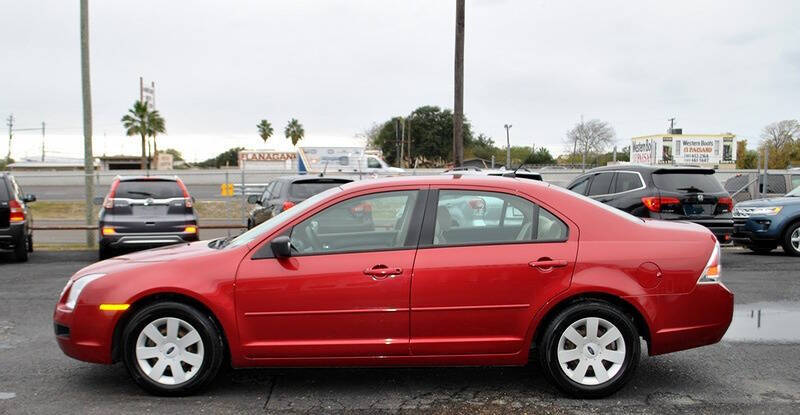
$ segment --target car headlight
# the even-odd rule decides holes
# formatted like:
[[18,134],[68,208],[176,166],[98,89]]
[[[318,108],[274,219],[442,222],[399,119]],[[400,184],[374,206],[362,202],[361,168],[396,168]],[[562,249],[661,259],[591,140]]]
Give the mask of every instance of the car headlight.
[[773,206],[771,207],[736,207],[734,210],[734,217],[740,217],[744,218],[752,216],[773,216],[778,214],[782,210],[782,206]]
[[67,299],[65,303],[65,307],[73,310],[82,291],[88,284],[97,279],[107,274],[99,273],[96,274],[88,274],[73,281],[71,286],[69,289],[69,293]]

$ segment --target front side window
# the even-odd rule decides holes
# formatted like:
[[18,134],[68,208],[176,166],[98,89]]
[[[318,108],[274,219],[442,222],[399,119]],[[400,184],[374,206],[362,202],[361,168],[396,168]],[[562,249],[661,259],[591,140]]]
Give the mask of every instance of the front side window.
[[585,195],[590,178],[591,177],[586,177],[575,184],[568,189],[570,190],[581,195]]
[[563,222],[550,212],[523,198],[507,194],[491,192],[451,190],[442,190],[439,194],[434,231],[433,242],[434,246],[509,243],[539,241],[562,241],[567,239],[568,227]]
[[357,197],[340,202],[316,214],[293,227],[290,238],[293,249],[300,255],[345,252],[387,250],[413,246],[407,237],[410,230],[410,223],[418,195],[418,191],[397,191],[373,194]]
[[370,157],[368,159],[367,157],[368,167],[369,168],[375,168],[379,169],[383,167],[382,166],[380,162],[377,159]]

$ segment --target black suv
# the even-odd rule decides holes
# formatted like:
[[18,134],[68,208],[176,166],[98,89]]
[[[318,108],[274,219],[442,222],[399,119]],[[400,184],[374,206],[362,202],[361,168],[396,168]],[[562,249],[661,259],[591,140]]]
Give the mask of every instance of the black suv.
[[571,181],[566,188],[639,217],[667,220],[681,220],[693,222],[709,228],[721,243],[730,241],[733,228],[733,200],[714,175],[714,170],[691,167],[673,167],[634,165],[617,165],[597,168],[591,170]]
[[310,197],[326,190],[353,181],[347,178],[327,177],[318,177],[302,175],[296,176],[279,177],[268,184],[261,195],[248,195],[248,203],[260,205],[249,212],[247,225],[248,229],[258,225],[281,212]]
[[7,173],[0,173],[0,251],[12,251],[16,260],[22,262],[27,261],[29,252],[33,252],[33,240],[32,225],[33,219],[27,205],[37,199],[32,195],[24,195],[21,188],[16,182],[13,176]]
[[105,198],[96,198],[94,202],[103,206],[99,215],[99,257],[103,260],[114,255],[116,251],[152,247],[199,240],[196,214],[193,207],[194,201],[182,181],[176,177],[118,177],[113,180],[109,193]]

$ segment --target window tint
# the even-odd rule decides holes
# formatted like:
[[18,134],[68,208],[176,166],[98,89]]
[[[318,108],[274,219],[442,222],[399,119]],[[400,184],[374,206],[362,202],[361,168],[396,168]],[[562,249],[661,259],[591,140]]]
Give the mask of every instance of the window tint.
[[341,185],[341,182],[333,181],[314,181],[310,182],[295,182],[290,185],[289,190],[289,197],[293,199],[305,199],[309,197],[333,187]]
[[595,175],[588,192],[588,196],[608,194],[610,193],[610,187],[613,176],[613,173],[609,172],[607,173],[602,173]]
[[567,226],[555,216],[531,202],[516,196],[491,192],[442,190],[439,194],[435,224],[433,246],[451,245],[523,242],[537,240],[565,240],[567,235]]
[[399,191],[366,195],[340,202],[305,220],[293,228],[291,234],[291,246],[300,254],[310,254],[394,249],[406,246],[406,241],[413,209],[418,195],[418,191]]
[[705,193],[720,192],[724,191],[721,184],[713,174],[704,174],[702,171],[697,173],[685,172],[670,172],[654,173],[652,177],[656,187],[663,190],[682,192],[700,192]]
[[614,193],[618,193],[636,189],[642,186],[641,180],[638,174],[634,173],[626,172],[618,172],[616,182]]
[[184,197],[183,191],[176,181],[150,180],[120,181],[116,189],[114,198],[141,199],[146,199],[150,198],[157,199],[180,198]]
[[590,177],[586,177],[588,178],[583,179],[569,188],[572,191],[579,194],[585,195],[587,187]]
[[0,201],[8,201],[9,199],[9,192],[7,188],[6,180],[4,179],[0,176]]

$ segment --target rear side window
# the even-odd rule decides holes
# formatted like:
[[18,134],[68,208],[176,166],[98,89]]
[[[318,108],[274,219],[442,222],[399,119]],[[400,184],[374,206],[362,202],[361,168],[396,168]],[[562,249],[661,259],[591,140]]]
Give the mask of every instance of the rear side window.
[[641,179],[638,174],[629,172],[618,172],[615,187],[615,193],[620,193],[639,188],[643,186]]
[[593,180],[589,189],[588,196],[598,195],[609,194],[610,190],[611,182],[613,177],[613,173],[601,173],[596,175]]
[[708,193],[725,192],[722,186],[713,174],[682,172],[664,172],[660,173],[655,173],[652,175],[655,186],[662,190],[677,192],[685,192]]
[[329,189],[340,185],[340,182],[328,181],[319,182],[315,181],[309,182],[303,181],[292,183],[289,188],[289,197],[293,199],[305,199]]
[[7,201],[11,198],[9,198],[9,194],[7,186],[6,181],[5,179],[0,178],[0,201]]
[[159,199],[180,198],[184,197],[183,191],[176,181],[149,180],[121,181],[116,189],[114,198],[140,199]]

